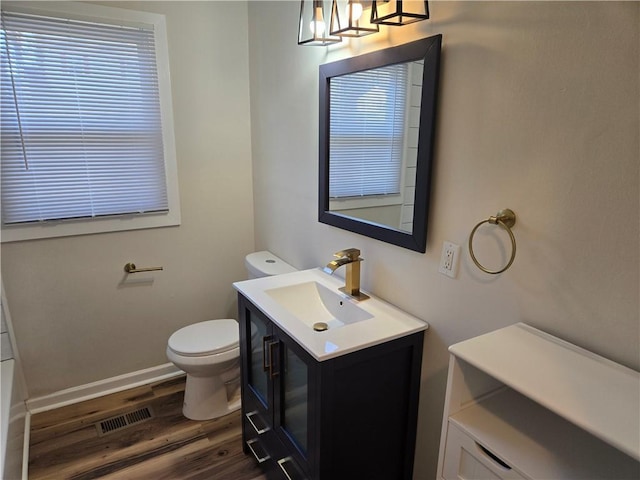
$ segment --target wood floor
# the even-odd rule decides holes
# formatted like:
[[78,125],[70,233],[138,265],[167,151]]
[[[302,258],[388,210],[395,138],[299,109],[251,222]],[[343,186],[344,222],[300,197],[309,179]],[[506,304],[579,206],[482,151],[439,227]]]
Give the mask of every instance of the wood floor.
[[[181,415],[184,386],[184,376],[164,382],[145,386],[35,415],[31,419],[29,480],[52,479],[87,480],[91,479],[130,480],[265,480],[254,459],[242,453],[241,436],[241,419],[239,411],[211,421],[191,421]],[[95,423],[148,406],[154,414],[152,418],[100,436]]]

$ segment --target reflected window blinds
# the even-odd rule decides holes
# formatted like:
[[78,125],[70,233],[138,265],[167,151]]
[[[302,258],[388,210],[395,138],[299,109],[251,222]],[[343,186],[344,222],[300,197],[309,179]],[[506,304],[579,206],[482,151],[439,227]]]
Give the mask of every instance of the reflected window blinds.
[[330,116],[330,151],[329,198],[341,198],[396,194],[400,193],[400,181],[405,138],[405,107],[407,100],[408,78],[408,64],[397,64],[331,79]]

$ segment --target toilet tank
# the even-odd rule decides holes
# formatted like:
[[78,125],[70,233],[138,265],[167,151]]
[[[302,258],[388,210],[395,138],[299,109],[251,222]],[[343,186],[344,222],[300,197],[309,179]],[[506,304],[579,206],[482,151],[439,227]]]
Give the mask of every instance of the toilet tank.
[[294,272],[298,270],[270,252],[266,251],[261,251],[249,254],[245,258],[245,264],[248,274],[249,279],[257,278]]

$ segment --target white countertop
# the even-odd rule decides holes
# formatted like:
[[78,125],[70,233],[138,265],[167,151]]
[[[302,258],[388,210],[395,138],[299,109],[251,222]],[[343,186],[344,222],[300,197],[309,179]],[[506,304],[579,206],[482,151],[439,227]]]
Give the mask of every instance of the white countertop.
[[640,461],[640,373],[522,323],[518,323],[490,333],[452,345],[449,349],[451,353],[483,371],[510,387],[632,457]]
[[[358,301],[339,291],[339,287],[345,286],[342,278],[331,276],[318,268],[279,275],[237,282],[232,285],[265,314],[271,320],[289,335],[299,342],[313,357],[320,361],[336,357],[428,329],[427,323],[366,292],[372,298],[362,301]],[[266,292],[274,289],[308,282],[316,282],[328,288],[343,298],[345,302],[351,302],[372,315],[373,318],[321,332],[315,331],[291,313]]]

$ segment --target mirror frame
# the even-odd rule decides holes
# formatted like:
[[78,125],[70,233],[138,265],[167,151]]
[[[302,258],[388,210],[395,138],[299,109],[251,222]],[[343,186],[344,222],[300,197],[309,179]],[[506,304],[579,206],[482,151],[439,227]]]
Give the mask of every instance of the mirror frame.
[[[321,65],[319,69],[319,211],[318,218],[320,222],[422,253],[426,252],[426,243],[436,118],[436,109],[442,37],[440,34],[406,44]],[[329,209],[329,173],[330,153],[329,148],[330,120],[330,95],[331,79],[335,77],[394,64],[409,62],[424,59],[424,67],[419,128],[415,196],[413,219],[413,228],[411,233],[388,226],[341,214]]]

